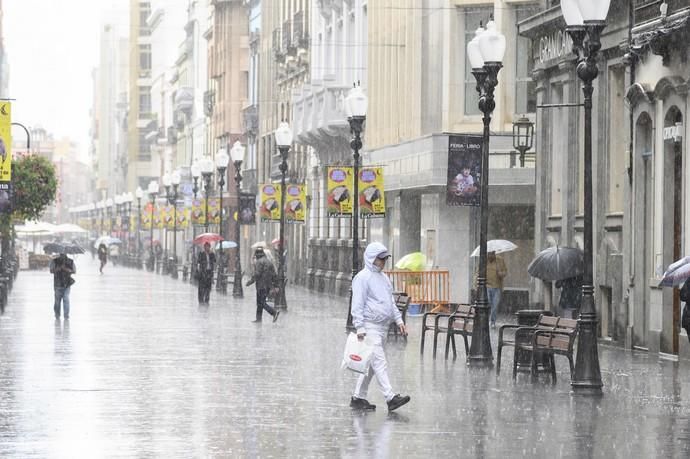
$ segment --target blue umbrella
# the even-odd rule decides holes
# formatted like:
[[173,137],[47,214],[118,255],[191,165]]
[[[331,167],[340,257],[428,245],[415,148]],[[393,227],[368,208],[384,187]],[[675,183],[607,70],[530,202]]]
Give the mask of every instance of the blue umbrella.
[[238,246],[236,242],[228,240],[224,240],[226,241],[221,241],[216,244],[216,248],[228,249],[235,248]]

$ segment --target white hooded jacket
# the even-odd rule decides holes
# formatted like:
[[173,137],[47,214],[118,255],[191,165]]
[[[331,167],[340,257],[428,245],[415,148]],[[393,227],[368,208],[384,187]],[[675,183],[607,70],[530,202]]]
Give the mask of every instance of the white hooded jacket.
[[358,334],[366,333],[364,324],[367,323],[386,328],[394,321],[399,325],[403,324],[401,313],[395,305],[393,297],[393,288],[387,276],[374,265],[374,261],[378,254],[388,251],[382,243],[374,242],[368,245],[364,253],[364,261],[365,267],[354,277],[352,285],[352,306],[351,311],[353,322]]

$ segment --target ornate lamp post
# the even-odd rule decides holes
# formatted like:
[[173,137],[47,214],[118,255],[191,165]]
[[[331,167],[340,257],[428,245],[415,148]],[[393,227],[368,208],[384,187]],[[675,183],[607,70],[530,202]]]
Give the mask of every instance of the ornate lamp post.
[[[191,174],[193,179],[193,189],[192,187],[194,201],[196,200],[199,189],[198,183],[201,175],[201,169],[198,161],[194,161],[190,169]],[[194,244],[192,248],[191,273],[190,282],[195,284],[196,280],[196,268],[197,258],[196,247]],[[192,222],[192,239],[196,238],[196,227]]]
[[[220,209],[219,216],[219,233],[221,237],[224,237],[223,224],[223,188],[225,184],[225,179],[227,167],[230,159],[226,148],[220,148],[215,157],[215,163],[218,174],[219,198],[219,205]],[[217,290],[227,293],[227,284],[224,272],[226,262],[224,258],[224,253],[222,241],[221,240],[218,268],[218,275]]]
[[[113,200],[114,202],[114,208],[113,217],[111,225],[111,234],[118,238],[123,239],[121,221],[122,223],[123,203],[123,195],[116,195]],[[118,219],[120,223],[118,225]]]
[[123,198],[125,205],[125,216],[123,224],[123,227],[126,233],[127,247],[127,263],[130,264],[133,257],[132,255],[131,232],[131,215],[133,198],[133,194],[131,192],[127,192],[123,194]]
[[105,203],[105,204],[110,222],[109,229],[110,236],[112,236],[114,225],[115,214],[113,206],[114,202],[112,198],[108,198]]
[[97,213],[98,213],[100,217],[99,230],[99,235],[104,235],[104,202],[103,200],[96,202]]
[[137,200],[137,214],[138,212],[136,239],[136,265],[138,269],[142,269],[141,260],[141,200],[144,194],[142,189],[139,185],[135,192],[135,196]]
[[583,83],[584,105],[585,114],[584,120],[584,254],[583,293],[579,319],[578,344],[575,367],[575,371],[571,385],[575,393],[601,394],[603,385],[601,377],[598,353],[597,331],[598,319],[594,299],[593,272],[593,230],[592,191],[592,107],[593,81],[598,77],[597,54],[601,47],[600,34],[606,26],[606,19],[610,5],[610,0],[561,0],[561,7],[566,24],[566,29],[573,41],[573,50],[578,59],[577,74]]
[[524,168],[526,152],[531,149],[533,145],[534,125],[529,119],[523,116],[513,123],[513,147],[520,152],[519,160],[521,168]]
[[148,268],[150,272],[155,270],[155,259],[153,247],[153,241],[154,215],[155,203],[156,197],[159,191],[159,187],[158,182],[154,180],[149,183],[148,188],[148,192],[151,205],[150,226],[150,260]]
[[[164,250],[164,255],[165,257],[163,265],[163,270],[162,274],[166,274],[170,269],[170,260],[168,246],[168,228],[166,222],[162,222],[165,229]],[[169,206],[172,200],[171,187],[172,179],[170,173],[166,172],[162,178],[162,182],[164,186],[165,190],[165,196],[166,202]]]
[[245,153],[245,147],[237,140],[230,151],[232,160],[235,168],[235,177],[237,197],[237,213],[235,237],[237,244],[235,262],[235,267],[233,287],[233,297],[239,298],[243,298],[242,278],[241,255],[241,242],[240,219],[240,207],[241,185],[242,176],[241,173],[241,168]]
[[468,358],[468,365],[487,367],[493,366],[493,360],[489,328],[489,315],[490,311],[486,287],[487,277],[487,248],[489,188],[489,155],[490,125],[492,113],[495,107],[494,92],[495,88],[498,83],[498,73],[502,67],[502,60],[505,52],[506,42],[505,37],[497,31],[494,21],[490,20],[485,31],[481,27],[477,29],[475,37],[467,44],[467,52],[474,76],[477,82],[477,90],[480,95],[478,107],[483,114],[483,140],[481,173],[480,232],[480,251],[477,284],[476,314],[473,337]]
[[293,133],[287,122],[281,122],[278,128],[275,132],[276,143],[280,152],[281,158],[281,163],[279,167],[281,174],[280,222],[279,226],[278,261],[279,259],[278,276],[278,286],[279,292],[275,301],[275,307],[282,309],[287,310],[287,305],[285,293],[285,253],[284,246],[285,238],[284,234],[285,218],[285,187],[286,175],[288,168],[287,159],[293,140]]
[[177,260],[177,247],[176,243],[177,239],[177,208],[178,190],[181,179],[180,171],[176,169],[171,173],[172,189],[172,200],[171,204],[173,205],[173,256],[171,262],[171,275],[173,279],[178,279]]
[[205,231],[207,234],[209,231],[209,226],[208,203],[209,197],[211,189],[211,176],[212,178],[214,164],[210,157],[206,156],[199,162],[200,171],[202,176],[204,180],[205,194],[205,209],[204,213]]
[[[355,86],[349,93],[345,101],[345,108],[353,137],[350,144],[353,151],[353,177],[354,181],[353,194],[352,237],[352,280],[360,270],[359,263],[359,254],[360,250],[359,245],[360,240],[359,235],[359,185],[360,151],[363,145],[361,139],[361,135],[366,116],[368,101],[366,96],[359,86]],[[352,303],[352,288],[350,288],[350,295],[346,328],[347,331],[354,331],[353,321],[351,313]]]

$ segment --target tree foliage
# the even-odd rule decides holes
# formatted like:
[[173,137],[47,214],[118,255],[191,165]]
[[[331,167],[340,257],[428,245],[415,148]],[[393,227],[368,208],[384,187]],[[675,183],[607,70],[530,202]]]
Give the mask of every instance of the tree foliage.
[[56,197],[57,185],[56,172],[52,163],[44,157],[34,155],[30,155],[18,159],[13,162],[12,177],[12,183],[14,202],[12,215],[14,219],[21,219],[38,220],[48,205],[52,203]]

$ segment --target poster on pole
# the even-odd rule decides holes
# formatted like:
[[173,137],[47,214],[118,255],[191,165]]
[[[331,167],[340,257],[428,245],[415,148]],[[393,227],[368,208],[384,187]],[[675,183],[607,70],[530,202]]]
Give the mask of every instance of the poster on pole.
[[9,213],[12,211],[11,200],[11,190],[12,148],[11,123],[11,103],[8,101],[0,101],[0,213]]
[[306,185],[298,185],[290,184],[286,185],[285,212],[285,221],[289,223],[306,223]]
[[481,168],[482,154],[482,135],[449,135],[448,162],[447,191],[447,206],[480,206],[481,196],[481,181],[483,177]]
[[177,208],[176,214],[177,218],[177,229],[185,229],[188,227],[191,215],[191,209],[185,206],[181,203],[178,203]]
[[164,207],[163,213],[164,227],[169,230],[175,230],[175,210],[172,204],[166,204]]
[[353,189],[354,185],[353,174],[353,168],[349,166],[329,166],[327,169],[327,217],[351,217],[353,212]]
[[191,217],[191,221],[193,225],[205,225],[206,219],[204,214],[205,212],[205,199],[196,198],[192,200]]
[[259,213],[262,222],[269,221],[280,221],[280,185],[265,184],[260,186],[260,204]]
[[152,226],[152,212],[151,212],[153,205],[149,202],[142,210],[140,215],[141,221],[141,229],[150,230]]
[[240,225],[256,225],[256,195],[251,193],[240,193],[239,206],[238,220]]
[[210,224],[220,224],[220,198],[208,198],[208,218]]
[[359,208],[361,218],[385,218],[385,209],[386,211],[385,201],[383,167],[379,166],[369,166],[360,168],[359,175]]

